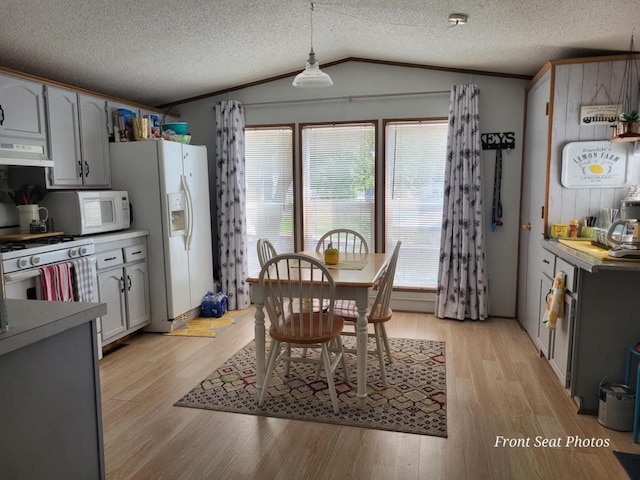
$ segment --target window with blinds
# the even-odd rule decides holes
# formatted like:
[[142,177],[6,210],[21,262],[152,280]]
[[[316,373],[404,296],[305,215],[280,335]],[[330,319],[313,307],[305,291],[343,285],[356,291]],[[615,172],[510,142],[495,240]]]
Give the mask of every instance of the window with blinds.
[[259,238],[266,238],[272,243],[278,253],[294,252],[293,210],[293,126],[272,126],[268,127],[245,127],[245,160],[247,239],[249,274],[257,273],[260,269],[257,253],[257,242]]
[[397,241],[403,241],[398,260],[395,281],[395,285],[429,288],[437,286],[444,188],[444,168],[446,157],[447,121],[389,121],[385,123],[385,220],[386,250],[391,252]]
[[357,231],[363,235],[367,241],[370,251],[374,251],[374,228],[376,137],[376,122],[365,122],[361,123],[340,123],[328,125],[301,125],[302,159],[302,180],[304,240],[303,247],[307,250],[314,250],[318,240],[327,231],[339,228],[348,228]]

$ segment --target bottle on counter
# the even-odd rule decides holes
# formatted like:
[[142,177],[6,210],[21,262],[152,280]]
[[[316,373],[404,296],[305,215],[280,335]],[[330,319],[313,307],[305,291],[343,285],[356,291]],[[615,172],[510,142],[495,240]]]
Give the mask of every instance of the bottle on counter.
[[571,238],[577,238],[579,235],[579,227],[578,220],[576,219],[572,219],[569,225],[568,232],[568,237]]

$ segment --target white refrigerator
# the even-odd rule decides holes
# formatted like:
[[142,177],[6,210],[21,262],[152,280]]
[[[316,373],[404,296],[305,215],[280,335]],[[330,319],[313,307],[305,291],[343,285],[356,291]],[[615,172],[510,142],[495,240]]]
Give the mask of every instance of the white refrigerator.
[[150,231],[147,240],[149,269],[151,314],[152,320],[146,331],[167,332],[198,316],[203,296],[214,287],[207,154],[206,147],[189,145],[163,140],[144,141],[110,144],[112,179],[112,189],[128,190],[133,216],[132,228]]

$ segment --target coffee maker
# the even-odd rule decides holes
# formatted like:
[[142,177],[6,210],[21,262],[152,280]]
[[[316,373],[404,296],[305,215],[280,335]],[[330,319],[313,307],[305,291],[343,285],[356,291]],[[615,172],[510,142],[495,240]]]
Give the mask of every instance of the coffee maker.
[[623,213],[623,219],[617,221],[612,224],[607,233],[607,243],[612,246],[607,254],[612,257],[640,257],[640,224],[639,215],[635,218],[625,218]]

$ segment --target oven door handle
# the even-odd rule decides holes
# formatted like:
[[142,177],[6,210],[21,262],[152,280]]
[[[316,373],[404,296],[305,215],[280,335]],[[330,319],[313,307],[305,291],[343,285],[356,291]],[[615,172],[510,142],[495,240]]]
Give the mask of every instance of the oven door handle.
[[5,283],[9,283],[18,282],[23,280],[41,276],[40,275],[40,269],[31,269],[27,271],[12,273],[8,273],[4,275]]
[[[40,267],[34,267],[27,270],[16,272],[9,273],[5,273],[4,276],[5,283],[11,283],[20,281],[40,276]],[[96,263],[96,255],[91,255],[93,256],[84,257],[91,263]]]

